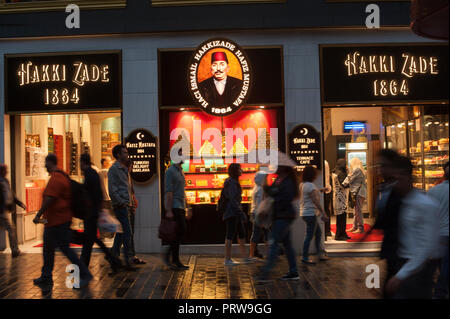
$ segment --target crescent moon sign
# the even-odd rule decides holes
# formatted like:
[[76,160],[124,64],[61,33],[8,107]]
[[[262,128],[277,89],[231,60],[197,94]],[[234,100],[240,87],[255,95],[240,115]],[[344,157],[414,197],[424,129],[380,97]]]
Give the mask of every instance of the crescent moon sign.
[[303,128],[301,131],[302,134],[306,136],[308,133],[309,132],[307,128]]
[[142,132],[137,133],[137,136],[136,136],[138,140],[142,140],[142,139],[144,135],[143,136]]

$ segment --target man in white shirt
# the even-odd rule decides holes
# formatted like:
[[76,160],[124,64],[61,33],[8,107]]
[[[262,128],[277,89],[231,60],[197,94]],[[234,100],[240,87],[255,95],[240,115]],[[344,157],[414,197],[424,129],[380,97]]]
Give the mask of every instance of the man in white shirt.
[[434,293],[434,298],[439,299],[444,299],[448,297],[449,282],[448,280],[449,258],[449,161],[444,165],[445,179],[442,183],[432,188],[428,191],[428,195],[439,203],[439,208],[438,212],[440,225],[439,236],[440,234],[440,240],[441,256],[442,258],[439,269],[439,276]]
[[383,207],[378,206],[378,218],[375,227],[383,229],[385,233],[382,248],[382,258],[387,258],[388,273],[385,288],[386,298],[401,299],[431,298],[433,283],[432,279],[436,263],[435,259],[438,255],[438,237],[439,225],[437,213],[438,209],[438,204],[420,191],[412,187],[412,171],[413,167],[409,158],[397,155],[387,159],[381,152],[380,161],[383,176],[387,171],[394,181],[388,191],[380,197],[388,197]]

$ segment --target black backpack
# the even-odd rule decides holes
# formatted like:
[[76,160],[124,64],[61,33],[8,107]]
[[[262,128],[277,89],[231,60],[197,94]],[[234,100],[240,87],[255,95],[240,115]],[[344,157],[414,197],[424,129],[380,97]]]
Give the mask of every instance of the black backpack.
[[217,203],[216,207],[216,211],[221,215],[223,215],[225,211],[226,207],[228,203],[228,199],[226,197],[224,193],[224,189],[223,188],[220,194],[220,197]]
[[83,184],[80,183],[70,178],[66,173],[59,171],[68,178],[70,182],[71,192],[71,208],[73,213],[73,217],[85,220],[89,218],[90,207],[90,203],[87,192]]

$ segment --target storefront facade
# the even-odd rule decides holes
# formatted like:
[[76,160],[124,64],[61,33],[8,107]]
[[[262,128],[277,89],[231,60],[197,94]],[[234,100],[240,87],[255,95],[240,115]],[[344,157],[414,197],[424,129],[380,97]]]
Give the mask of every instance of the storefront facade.
[[[181,35],[169,34],[124,36],[59,38],[2,41],[0,51],[2,55],[18,54],[25,56],[32,53],[47,52],[86,52],[98,50],[107,51],[112,50],[121,52],[121,91],[122,103],[121,108],[108,109],[108,112],[115,112],[114,116],[121,116],[120,140],[136,129],[144,129],[155,137],[158,145],[156,171],[149,180],[134,185],[139,205],[135,228],[136,251],[144,253],[155,253],[161,251],[161,242],[158,236],[162,198],[162,181],[164,177],[165,158],[170,147],[175,141],[168,138],[171,130],[182,124],[182,113],[194,112],[205,126],[216,127],[215,120],[220,118],[180,103],[169,108],[161,104],[161,53],[181,50],[193,52],[204,41],[218,37],[232,40],[245,50],[276,48],[279,52],[280,96],[280,100],[272,103],[244,106],[230,117],[236,125],[245,129],[251,113],[262,112],[267,120],[263,126],[279,128],[277,141],[281,151],[288,151],[288,136],[299,124],[308,124],[325,137],[321,96],[320,45],[378,43],[419,43],[427,40],[414,35],[407,28],[373,33],[365,30],[266,31],[185,33]],[[0,159],[11,167],[19,151],[25,156],[25,139],[16,137],[28,134],[27,127],[34,120],[25,118],[27,114],[13,114],[5,109],[6,85],[1,88],[1,111],[4,118],[0,125],[1,142]],[[213,218],[216,225],[211,225],[211,219],[197,221],[190,227],[192,247],[184,247],[185,251],[197,249],[213,251],[209,244],[217,245],[222,230],[219,218]],[[10,177],[19,196],[25,197],[25,162],[17,163],[18,167]],[[304,235],[304,225],[299,217],[293,227],[293,239],[296,251],[300,253]],[[97,110],[77,111],[78,117],[63,122],[78,127],[83,118],[80,114],[93,115]],[[188,68],[169,75],[169,79],[181,77],[187,81]],[[217,237],[209,241],[201,240],[201,235],[211,228]],[[265,72],[263,63],[258,71],[260,81]],[[42,128],[42,133],[29,133],[42,135],[40,139],[46,139],[46,128]],[[323,186],[323,168],[317,184]],[[210,209],[197,215],[216,213]],[[208,192],[210,206],[215,203]],[[193,177],[196,172],[194,167],[189,169]],[[321,159],[327,159],[327,147]],[[4,59],[0,69],[6,71]],[[253,169],[249,168],[249,178],[250,182]],[[53,113],[47,109],[44,116]],[[11,121],[12,115],[17,120]],[[24,215],[31,213],[17,212]],[[266,103],[262,100],[256,102]],[[190,197],[195,202],[196,198]]]

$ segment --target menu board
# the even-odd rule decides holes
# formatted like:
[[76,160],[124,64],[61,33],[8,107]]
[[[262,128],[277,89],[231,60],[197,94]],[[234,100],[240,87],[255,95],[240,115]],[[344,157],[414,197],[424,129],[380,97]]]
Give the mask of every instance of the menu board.
[[156,166],[157,153],[156,138],[148,131],[144,129],[137,129],[130,133],[126,139],[126,143],[125,145],[129,154],[129,159],[131,162],[130,176],[135,182],[142,183],[149,181],[156,172],[157,167]]
[[303,171],[304,168],[309,165],[316,167],[317,169],[321,169],[321,149],[320,134],[312,126],[305,124],[301,124],[294,128],[292,132],[289,135],[289,154],[292,160],[293,160],[297,163],[296,167],[297,171]]

